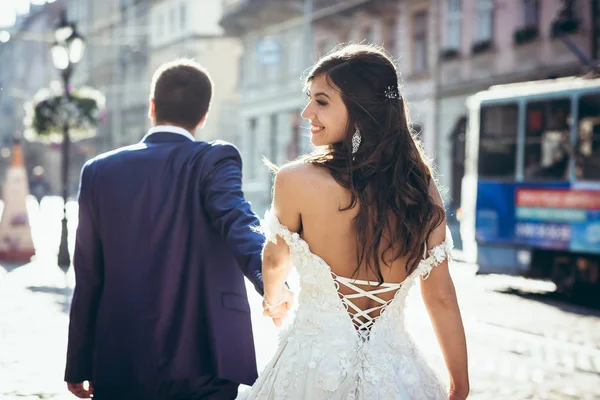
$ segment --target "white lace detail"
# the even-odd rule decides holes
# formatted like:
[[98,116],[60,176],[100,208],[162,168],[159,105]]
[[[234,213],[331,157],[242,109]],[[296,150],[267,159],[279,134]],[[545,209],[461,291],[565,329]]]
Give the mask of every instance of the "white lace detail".
[[[453,247],[453,242],[450,230],[446,226],[446,236],[444,242],[427,251],[426,245],[424,252],[424,258],[419,265],[417,269],[419,275],[423,276],[423,279],[427,279],[432,269],[440,264],[447,259],[450,259]],[[426,254],[429,257],[425,257]]]
[[[301,290],[298,297],[298,307],[295,319],[289,328],[281,332],[278,349],[273,358],[250,390],[240,394],[239,399],[300,400],[318,399],[331,400],[370,400],[447,399],[446,391],[439,379],[422,358],[404,327],[404,311],[406,296],[419,276],[428,276],[432,269],[449,256],[452,246],[452,241],[448,232],[445,242],[427,252],[428,256],[419,265],[417,269],[400,284],[384,284],[375,290],[367,291],[355,286],[366,284],[359,281],[337,276],[323,259],[311,252],[308,244],[296,233],[291,232],[281,224],[272,212],[267,211],[261,228],[268,240],[276,243],[280,237],[289,245],[292,262],[300,277]],[[369,317],[374,310],[361,310],[350,301],[355,296],[367,296],[381,303],[378,317]],[[340,283],[358,292],[340,297],[338,292]],[[396,291],[392,300],[386,302],[376,297],[384,291]],[[368,330],[368,341],[362,332],[361,326]]]
[[[379,311],[379,316],[383,313],[388,305],[393,301],[393,298],[387,301],[375,295],[399,290],[402,284],[382,283],[380,286],[378,282],[351,279],[333,274],[339,296],[347,310],[351,315],[351,319],[359,333],[368,338],[368,333],[378,317],[371,317],[372,313]],[[367,297],[381,304],[363,311],[350,300],[362,297]],[[339,290],[340,283],[355,292],[354,294],[342,294]],[[357,286],[357,284],[377,287],[377,289],[367,291]]]

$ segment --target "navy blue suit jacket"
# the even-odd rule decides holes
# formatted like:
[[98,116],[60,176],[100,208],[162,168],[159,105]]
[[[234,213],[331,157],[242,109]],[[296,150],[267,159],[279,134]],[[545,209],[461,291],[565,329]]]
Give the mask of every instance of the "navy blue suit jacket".
[[79,197],[79,220],[74,257],[76,283],[71,305],[68,348],[65,380],[70,383],[91,380],[97,389],[140,385],[212,375],[244,384],[252,384],[257,376],[250,312],[243,275],[252,281],[258,292],[262,294],[261,255],[264,237],[252,229],[259,221],[242,195],[241,158],[236,148],[225,142],[196,142],[175,133],[157,132],[149,135],[139,143],[96,157],[82,168]]

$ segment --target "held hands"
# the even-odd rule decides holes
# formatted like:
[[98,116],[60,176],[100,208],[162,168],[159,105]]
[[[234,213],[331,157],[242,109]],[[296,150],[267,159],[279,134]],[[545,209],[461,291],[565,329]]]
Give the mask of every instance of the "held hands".
[[293,304],[294,294],[291,290],[284,286],[278,293],[272,295],[265,293],[263,300],[263,315],[271,317],[276,326],[280,327],[283,321],[286,317]]
[[86,382],[74,383],[67,383],[68,390],[73,394],[79,398],[86,399],[90,399],[93,394],[94,390],[91,382],[85,381]]

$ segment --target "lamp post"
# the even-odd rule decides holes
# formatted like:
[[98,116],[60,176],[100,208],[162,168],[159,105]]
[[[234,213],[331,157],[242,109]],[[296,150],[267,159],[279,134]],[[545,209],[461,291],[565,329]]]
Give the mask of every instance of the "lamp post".
[[71,100],[70,89],[70,81],[74,66],[81,61],[85,47],[84,39],[78,34],[75,24],[67,21],[66,10],[63,9],[60,20],[55,31],[55,41],[52,47],[51,52],[52,60],[54,65],[60,72],[64,87],[64,99],[63,110],[65,117],[63,130],[62,161],[62,183],[63,213],[61,238],[58,255],[58,266],[65,270],[69,268],[71,260],[68,248],[68,244],[67,217],[66,208],[69,191],[69,153],[70,149],[69,120],[71,116],[67,109]]

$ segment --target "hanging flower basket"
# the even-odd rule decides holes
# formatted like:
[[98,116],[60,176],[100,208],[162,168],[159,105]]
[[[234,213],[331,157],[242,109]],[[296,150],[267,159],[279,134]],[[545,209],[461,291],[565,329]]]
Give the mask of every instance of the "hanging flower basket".
[[69,127],[70,140],[75,141],[95,136],[97,125],[106,118],[105,101],[105,96],[97,90],[87,87],[83,87],[72,90],[67,98],[62,90],[56,84],[47,89],[42,89],[34,96],[33,100],[25,105],[25,117],[24,121],[25,129],[24,135],[27,140],[55,143],[62,142],[65,125]]

